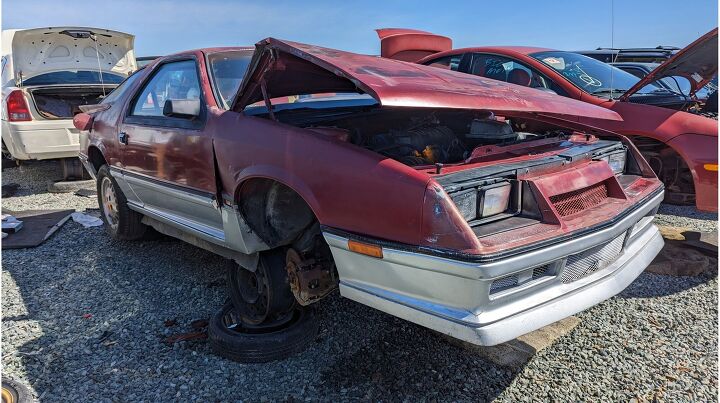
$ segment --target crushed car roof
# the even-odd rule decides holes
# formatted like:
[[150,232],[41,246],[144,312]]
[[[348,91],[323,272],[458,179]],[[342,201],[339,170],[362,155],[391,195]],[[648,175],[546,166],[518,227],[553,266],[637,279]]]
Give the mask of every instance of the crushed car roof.
[[272,38],[268,38],[259,42],[232,108],[239,112],[246,106],[262,100],[288,96],[334,92],[355,92],[369,94],[383,106],[406,107],[422,107],[491,110],[501,113],[539,113],[566,116],[588,116],[610,120],[622,120],[618,114],[607,109],[534,89],[452,71],[384,58],[358,54]]

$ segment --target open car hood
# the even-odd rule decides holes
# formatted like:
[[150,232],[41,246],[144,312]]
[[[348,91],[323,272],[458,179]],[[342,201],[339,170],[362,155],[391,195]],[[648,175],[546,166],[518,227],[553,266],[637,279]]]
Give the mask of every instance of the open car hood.
[[[45,73],[60,71],[76,71],[81,70],[110,72],[126,75],[137,69],[134,53],[134,36],[126,33],[104,29],[84,27],[51,27],[44,28],[13,30],[3,31],[3,44],[10,44],[12,67],[16,77],[20,74],[25,79]],[[97,38],[97,42],[90,37]]]
[[618,114],[607,109],[535,89],[447,70],[373,56],[363,55],[298,43],[269,38],[258,43],[247,73],[244,77],[232,107],[234,111],[241,111],[247,106],[262,100],[289,96],[328,93],[363,93],[371,96],[382,106],[471,109],[488,110],[501,114],[526,113],[539,113],[560,116],[586,116],[609,120],[622,120]]
[[718,28],[715,28],[678,52],[648,74],[622,95],[621,101],[627,100],[632,95],[642,88],[651,83],[664,78],[675,76],[681,76],[687,78],[691,84],[690,95],[694,95],[699,89],[703,87],[717,74],[718,64]]

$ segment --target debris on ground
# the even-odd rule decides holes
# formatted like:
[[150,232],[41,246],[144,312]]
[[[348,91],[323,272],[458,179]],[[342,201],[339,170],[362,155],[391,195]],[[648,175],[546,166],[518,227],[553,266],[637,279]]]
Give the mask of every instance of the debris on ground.
[[23,222],[19,220],[13,216],[8,214],[2,214],[1,218],[2,224],[2,232],[5,233],[10,234],[18,232],[23,226]]
[[96,198],[97,196],[97,192],[98,191],[85,188],[82,188],[73,193],[75,194],[74,195],[82,197],[92,198]]
[[658,229],[660,233],[664,239],[669,240],[684,241],[685,239],[684,233],[691,230],[688,228],[682,227],[678,227],[663,225],[658,225]]
[[[74,210],[35,210],[19,211],[3,210],[3,215],[10,215],[22,221],[22,230],[3,239],[2,245],[2,249],[15,249],[36,247],[52,236],[70,217]],[[6,232],[4,222],[3,224],[3,232]]]
[[84,227],[87,228],[101,226],[103,225],[103,221],[99,218],[95,217],[91,215],[80,212],[72,213],[72,218],[75,222],[80,224]]
[[[166,344],[172,344],[183,341],[203,340],[207,339],[208,335],[207,329],[209,323],[207,319],[201,319],[197,320],[190,321],[190,326],[193,330],[188,332],[184,332],[173,334],[163,339]],[[173,327],[178,325],[177,320],[173,319],[164,321],[165,327]]]
[[190,332],[175,334],[165,338],[164,342],[168,344],[173,344],[182,341],[203,340],[207,339],[207,331],[193,331],[195,332]]
[[569,333],[580,323],[580,319],[575,316],[571,316],[564,319],[517,338],[501,344],[493,346],[479,346],[452,338],[448,336],[445,336],[450,342],[493,362],[498,365],[513,368],[521,368],[535,356],[540,351],[550,346],[561,337]]
[[711,258],[707,256],[695,249],[686,247],[685,242],[675,241],[666,241],[665,245],[659,254],[655,259],[646,269],[647,272],[664,275],[677,276],[697,276],[707,272],[711,266]]

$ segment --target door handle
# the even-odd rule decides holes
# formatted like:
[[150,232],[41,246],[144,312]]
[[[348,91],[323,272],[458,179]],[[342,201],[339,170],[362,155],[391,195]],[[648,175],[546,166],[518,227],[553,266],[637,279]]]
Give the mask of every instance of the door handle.
[[129,137],[127,133],[123,132],[120,132],[118,135],[118,141],[122,144],[127,145]]

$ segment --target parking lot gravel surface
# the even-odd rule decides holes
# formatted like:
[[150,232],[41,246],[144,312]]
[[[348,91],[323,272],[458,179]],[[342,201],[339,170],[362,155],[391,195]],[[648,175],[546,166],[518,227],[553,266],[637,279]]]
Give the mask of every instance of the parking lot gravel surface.
[[[322,331],[309,349],[285,361],[250,365],[235,363],[211,354],[205,340],[167,344],[164,339],[173,334],[192,331],[191,322],[209,317],[225,300],[224,276],[229,262],[210,253],[170,238],[141,242],[115,242],[100,228],[84,228],[70,220],[44,244],[34,249],[2,251],[2,376],[11,376],[29,385],[41,401],[81,400],[86,401],[333,401],[356,400],[410,401],[578,401],[716,401],[718,394],[718,288],[716,274],[695,277],[670,277],[644,273],[620,295],[578,315],[580,324],[521,368],[499,367],[423,328],[334,295],[318,306]],[[52,163],[38,163],[2,171],[2,184],[19,183],[17,195],[2,199],[3,207],[15,210],[45,208],[97,208],[96,199],[46,192],[46,182],[56,176]],[[716,228],[717,215],[693,214],[692,210],[664,206],[661,218],[690,227]]]

